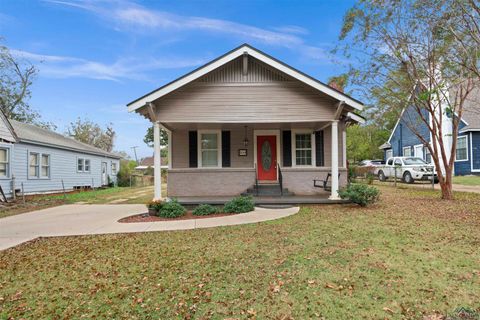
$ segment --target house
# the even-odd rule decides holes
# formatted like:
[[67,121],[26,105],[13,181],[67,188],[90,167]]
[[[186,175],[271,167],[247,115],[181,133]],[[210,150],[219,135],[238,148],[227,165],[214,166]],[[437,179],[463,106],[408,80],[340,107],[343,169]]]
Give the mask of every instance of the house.
[[[470,93],[464,105],[462,118],[459,125],[454,171],[454,175],[463,175],[480,174],[480,89],[476,89]],[[415,131],[419,133],[425,140],[431,143],[431,137],[430,132],[427,126],[424,122],[420,121],[420,117],[413,107],[407,107],[402,112],[387,142],[380,147],[384,152],[385,161],[388,157],[397,156],[413,156],[422,158],[429,163],[433,163],[429,150],[422,142],[418,136],[411,130],[412,124],[415,124]],[[444,117],[443,125],[444,139],[448,151],[452,142],[452,117]],[[424,118],[432,121],[430,114],[425,109],[424,114]]]
[[[154,157],[152,156],[150,157],[146,157],[141,159],[139,163],[135,168],[135,170],[140,171],[145,171],[149,169],[150,168],[154,169]],[[162,155],[161,161],[162,165],[161,168],[163,169],[167,169],[168,167],[168,158],[163,156]]]
[[167,193],[169,197],[198,197],[239,195],[254,187],[259,191],[264,186],[299,195],[309,195],[326,194],[324,190],[314,187],[313,179],[325,179],[330,172],[331,190],[329,199],[338,199],[338,189],[347,184],[346,151],[346,125],[364,121],[356,112],[361,111],[363,104],[342,92],[315,79],[248,45],[244,44],[191,72],[143,96],[128,104],[129,111],[141,114],[154,123],[154,158],[155,198],[161,198],[159,128],[165,129],[169,135]]
[[119,169],[119,156],[80,142],[57,133],[36,126],[7,119],[4,114],[0,112],[0,185],[7,197],[13,197],[13,189],[19,193],[23,190],[26,194],[51,193],[65,190],[69,191],[78,188],[103,186],[116,181],[116,176]]
[[154,164],[154,157],[152,156],[150,157],[146,157],[141,159],[139,163],[135,168],[135,170],[142,171],[144,171],[148,169],[149,168],[153,168]]

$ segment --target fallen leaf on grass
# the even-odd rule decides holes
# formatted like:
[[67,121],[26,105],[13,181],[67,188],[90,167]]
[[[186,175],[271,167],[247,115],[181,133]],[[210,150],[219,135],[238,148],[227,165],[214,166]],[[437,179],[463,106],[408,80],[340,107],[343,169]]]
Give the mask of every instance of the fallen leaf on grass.
[[335,285],[328,283],[326,285],[325,283],[325,288],[333,289],[337,289],[337,287]]
[[391,309],[387,307],[384,307],[383,310],[391,314],[394,314],[394,311]]

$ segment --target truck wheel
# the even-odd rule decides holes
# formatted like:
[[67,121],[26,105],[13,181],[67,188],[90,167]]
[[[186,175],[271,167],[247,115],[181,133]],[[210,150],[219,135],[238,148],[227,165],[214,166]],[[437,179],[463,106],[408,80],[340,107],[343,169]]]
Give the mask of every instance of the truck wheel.
[[386,182],[386,177],[383,171],[381,169],[378,174],[378,176],[379,180],[384,182],[385,180]]
[[410,184],[414,183],[414,179],[413,179],[411,174],[408,171],[404,173],[403,178],[404,182],[408,184]]

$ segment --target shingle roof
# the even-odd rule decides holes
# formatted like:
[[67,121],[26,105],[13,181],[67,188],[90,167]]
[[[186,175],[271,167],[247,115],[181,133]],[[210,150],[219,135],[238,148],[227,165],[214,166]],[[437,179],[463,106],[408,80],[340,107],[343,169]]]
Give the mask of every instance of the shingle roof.
[[480,129],[480,88],[476,88],[475,90],[470,93],[465,102],[464,107],[462,118],[468,125],[460,131],[466,131],[476,129]]
[[121,158],[120,156],[81,142],[46,129],[34,125],[22,123],[14,120],[9,120],[14,130],[20,141],[49,146],[81,152],[116,158]]
[[150,157],[146,157],[141,160],[139,165],[142,166],[153,166],[154,164],[154,157],[152,156]]

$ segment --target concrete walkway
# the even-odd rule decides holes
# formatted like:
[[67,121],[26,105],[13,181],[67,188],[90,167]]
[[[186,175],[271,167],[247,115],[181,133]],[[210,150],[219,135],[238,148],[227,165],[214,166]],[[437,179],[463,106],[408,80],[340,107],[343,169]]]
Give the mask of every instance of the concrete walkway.
[[283,209],[273,209],[257,208],[253,211],[248,213],[229,216],[211,218],[137,223],[119,223],[118,220],[125,217],[146,212],[145,205],[138,204],[96,205],[84,205],[75,204],[55,207],[8,217],[0,219],[0,251],[39,237],[85,235],[157,231],[182,230],[244,224],[272,220],[295,214],[299,211],[299,207],[295,207]]

